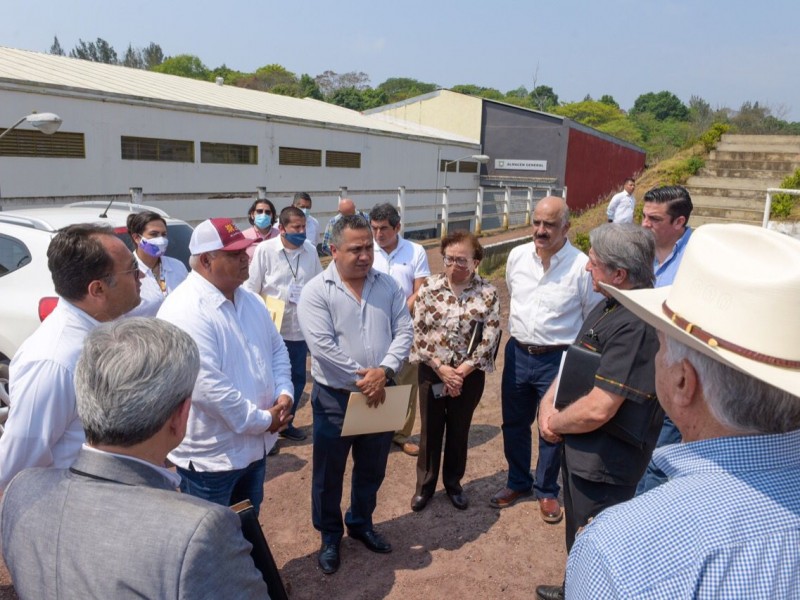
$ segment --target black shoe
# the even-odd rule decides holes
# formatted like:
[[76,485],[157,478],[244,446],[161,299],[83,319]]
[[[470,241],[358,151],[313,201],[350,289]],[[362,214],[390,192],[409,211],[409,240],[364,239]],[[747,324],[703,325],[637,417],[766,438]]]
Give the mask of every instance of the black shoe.
[[386,541],[378,533],[371,529],[361,532],[357,532],[352,530],[348,530],[349,537],[361,541],[370,551],[378,553],[388,553],[392,551],[391,544]]
[[454,507],[460,510],[466,510],[469,504],[466,496],[463,492],[455,494],[448,493],[449,498]]
[[536,591],[537,600],[564,600],[564,586],[550,586],[544,585],[542,586],[537,586]]
[[423,494],[413,496],[411,502],[411,507],[412,511],[417,512],[422,511],[427,505],[427,504],[432,497],[428,495]]
[[276,441],[272,448],[271,448],[267,454],[267,456],[274,456],[278,454],[279,452],[279,446],[277,441]]
[[339,568],[340,564],[339,543],[323,544],[318,555],[318,563],[323,573],[327,575],[335,573]]
[[279,433],[280,437],[293,441],[304,441],[307,436],[303,431],[296,427],[291,425],[283,431]]

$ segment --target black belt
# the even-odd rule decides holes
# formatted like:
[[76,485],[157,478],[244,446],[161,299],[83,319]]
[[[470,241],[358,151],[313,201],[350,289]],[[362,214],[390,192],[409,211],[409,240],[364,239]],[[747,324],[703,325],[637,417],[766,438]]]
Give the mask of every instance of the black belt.
[[539,345],[525,344],[515,340],[516,345],[530,355],[539,355],[554,352],[564,352],[570,345]]

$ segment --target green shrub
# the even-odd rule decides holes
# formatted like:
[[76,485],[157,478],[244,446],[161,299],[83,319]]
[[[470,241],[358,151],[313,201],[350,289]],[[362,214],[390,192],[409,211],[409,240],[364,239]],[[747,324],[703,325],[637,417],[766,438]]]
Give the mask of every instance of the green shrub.
[[723,134],[730,130],[730,125],[722,123],[714,123],[709,129],[700,136],[699,141],[703,146],[706,152],[712,151],[720,141]]
[[677,185],[685,183],[689,177],[695,175],[702,169],[705,164],[704,158],[700,156],[691,156],[676,163],[668,170],[663,174],[669,185]]
[[[772,199],[770,215],[774,218],[787,218],[791,213],[793,208],[800,197],[787,194],[776,194]],[[800,189],[800,169],[798,169],[791,175],[786,177],[781,183],[780,187],[784,189],[792,189],[796,190]]]
[[581,250],[583,252],[587,254],[591,246],[589,234],[581,232],[575,234],[574,242],[574,246]]

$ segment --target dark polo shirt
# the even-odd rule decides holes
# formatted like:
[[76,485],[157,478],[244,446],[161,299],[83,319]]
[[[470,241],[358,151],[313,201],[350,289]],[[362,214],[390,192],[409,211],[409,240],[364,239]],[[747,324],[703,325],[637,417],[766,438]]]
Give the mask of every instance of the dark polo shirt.
[[[596,306],[588,315],[575,343],[602,354],[595,378],[595,386],[605,391],[622,396],[625,403],[634,402],[641,406],[639,411],[647,422],[643,445],[637,447],[602,428],[583,434],[565,435],[565,459],[570,473],[591,481],[622,485],[635,485],[644,473],[657,439],[663,416],[655,394],[655,356],[659,346],[655,330],[613,299],[608,299]],[[612,420],[620,415],[622,408]]]

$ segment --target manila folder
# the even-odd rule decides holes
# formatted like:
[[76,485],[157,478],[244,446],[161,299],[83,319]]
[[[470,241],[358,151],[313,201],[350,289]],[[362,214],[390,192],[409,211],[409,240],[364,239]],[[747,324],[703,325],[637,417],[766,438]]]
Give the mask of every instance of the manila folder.
[[386,397],[385,402],[375,407],[368,407],[366,396],[360,393],[351,393],[349,399],[341,434],[343,436],[349,436],[391,431],[396,431],[402,428],[406,418],[412,385],[401,385],[385,387]]

